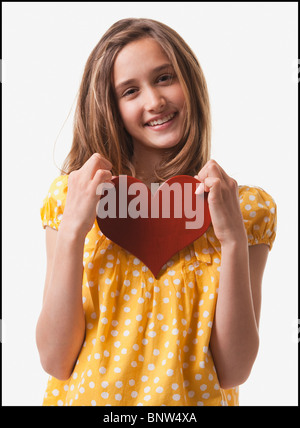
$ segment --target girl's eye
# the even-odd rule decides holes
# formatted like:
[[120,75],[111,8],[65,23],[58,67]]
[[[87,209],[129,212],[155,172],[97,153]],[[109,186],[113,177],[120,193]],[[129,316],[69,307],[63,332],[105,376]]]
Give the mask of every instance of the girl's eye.
[[171,82],[174,76],[171,74],[167,74],[160,76],[158,79],[159,82]]
[[134,94],[135,90],[136,89],[129,89],[125,91],[122,96],[124,97]]

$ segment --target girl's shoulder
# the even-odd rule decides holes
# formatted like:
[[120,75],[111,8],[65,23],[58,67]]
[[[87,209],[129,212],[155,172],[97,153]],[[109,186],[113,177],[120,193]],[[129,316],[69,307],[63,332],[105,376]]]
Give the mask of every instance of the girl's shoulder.
[[68,175],[60,175],[54,179],[51,183],[47,193],[43,200],[40,212],[43,227],[49,226],[57,230],[59,225],[62,218],[63,213],[66,199],[68,184]]
[[277,219],[277,207],[276,203],[271,195],[263,189],[257,186],[249,185],[241,185],[238,187],[239,193],[240,206],[248,236],[248,241],[249,245],[253,245],[261,243],[265,243],[269,245],[270,249],[272,248],[276,235]]
[[48,194],[50,193],[55,197],[58,193],[62,191],[64,192],[67,190],[68,182],[68,175],[64,174],[65,175],[60,175],[55,178],[51,183],[50,185]]

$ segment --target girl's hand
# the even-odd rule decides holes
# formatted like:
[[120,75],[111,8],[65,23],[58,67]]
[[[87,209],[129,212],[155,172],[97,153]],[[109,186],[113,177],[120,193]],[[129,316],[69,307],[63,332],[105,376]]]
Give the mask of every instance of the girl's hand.
[[209,192],[208,201],[212,223],[216,236],[222,245],[247,239],[246,231],[244,226],[243,217],[240,208],[238,188],[237,181],[228,176],[225,172],[215,160],[209,160],[195,177],[201,183],[197,188],[196,193]]
[[99,195],[96,193],[98,185],[104,182],[110,182],[112,178],[110,170],[112,168],[112,164],[98,153],[94,153],[85,163],[81,168],[69,174],[68,183],[68,189],[65,207],[61,226],[73,231],[83,237],[85,237],[93,225],[96,215],[96,207],[99,200]]

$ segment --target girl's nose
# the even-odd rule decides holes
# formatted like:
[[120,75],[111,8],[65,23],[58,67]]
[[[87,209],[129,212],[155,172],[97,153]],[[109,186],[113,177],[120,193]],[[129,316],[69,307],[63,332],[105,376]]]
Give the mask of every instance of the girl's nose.
[[166,104],[166,101],[164,96],[163,96],[159,90],[153,88],[149,88],[145,93],[145,97],[144,106],[146,110],[160,111]]

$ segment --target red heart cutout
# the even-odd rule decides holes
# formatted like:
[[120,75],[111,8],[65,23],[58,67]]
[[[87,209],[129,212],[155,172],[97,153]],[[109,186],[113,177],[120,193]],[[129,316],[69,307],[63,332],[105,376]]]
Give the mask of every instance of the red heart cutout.
[[[185,175],[176,176],[169,179],[161,185],[153,197],[147,186],[139,180],[130,176],[117,176],[112,180],[113,185],[104,183],[104,193],[100,198],[97,208],[97,221],[100,229],[105,236],[131,253],[143,262],[151,270],[156,278],[162,267],[171,257],[201,236],[208,228],[211,222],[207,198],[209,194],[196,195],[195,191],[200,182],[193,177]],[[106,218],[104,213],[111,213]],[[100,202],[102,206],[102,212],[99,207]],[[112,188],[107,190],[108,185]],[[191,226],[198,228],[187,228]],[[104,209],[107,205],[108,210]]]

